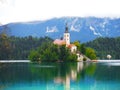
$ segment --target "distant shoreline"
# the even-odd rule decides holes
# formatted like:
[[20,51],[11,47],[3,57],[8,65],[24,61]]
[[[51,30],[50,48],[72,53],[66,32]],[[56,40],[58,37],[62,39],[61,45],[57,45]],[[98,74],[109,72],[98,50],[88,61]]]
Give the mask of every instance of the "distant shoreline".
[[[28,63],[32,61],[29,60],[0,60],[0,63]],[[116,63],[116,62],[120,63],[120,60],[90,60],[93,62],[102,62],[100,63],[104,62],[108,63],[106,62]],[[81,62],[81,61],[80,60],[80,62]],[[89,62],[89,61],[88,60],[88,62]]]
[[93,62],[119,62],[120,64],[120,60],[90,60]]
[[21,63],[27,63],[31,61],[29,60],[0,60],[0,63],[12,63],[16,62]]

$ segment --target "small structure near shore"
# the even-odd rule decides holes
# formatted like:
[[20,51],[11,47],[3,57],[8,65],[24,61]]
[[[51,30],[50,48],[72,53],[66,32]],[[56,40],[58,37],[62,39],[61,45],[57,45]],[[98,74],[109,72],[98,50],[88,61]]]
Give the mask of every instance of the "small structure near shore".
[[109,60],[110,60],[112,56],[108,54],[107,57]]

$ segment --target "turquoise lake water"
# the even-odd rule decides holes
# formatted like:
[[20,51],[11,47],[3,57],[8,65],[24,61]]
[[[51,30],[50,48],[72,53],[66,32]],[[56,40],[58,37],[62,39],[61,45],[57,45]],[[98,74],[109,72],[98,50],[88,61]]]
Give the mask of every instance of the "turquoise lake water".
[[8,63],[0,64],[0,90],[120,90],[120,63],[97,63],[87,63],[79,62],[77,63],[42,63],[38,64],[34,63]]

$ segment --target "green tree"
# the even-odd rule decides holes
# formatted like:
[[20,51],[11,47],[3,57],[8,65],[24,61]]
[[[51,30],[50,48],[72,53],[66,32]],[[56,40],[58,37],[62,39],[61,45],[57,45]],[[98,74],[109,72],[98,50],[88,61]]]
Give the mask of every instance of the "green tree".
[[69,61],[76,61],[77,60],[77,56],[78,55],[74,54],[71,53],[68,58]]
[[80,49],[81,53],[85,54],[86,53],[86,49],[85,44],[81,44]]
[[120,52],[120,46],[119,48],[120,44],[120,37],[113,38],[103,37],[105,38],[101,37],[99,38],[98,38],[90,42],[87,42],[85,45],[92,48],[96,51],[96,54],[99,59],[107,59],[106,55],[107,56],[109,53],[112,57],[112,59],[120,59],[119,50]]
[[54,61],[59,61],[57,60],[66,62],[71,61],[76,61],[77,59],[77,55],[76,54],[72,54],[68,48],[67,49],[65,45],[61,46],[54,45],[53,43],[49,43],[47,42],[42,44],[41,45],[38,49],[37,48],[35,52],[31,52],[30,56],[29,54],[29,59],[34,59],[31,61],[35,61],[36,59],[36,62],[38,57],[39,57],[41,61],[51,61],[49,62]]
[[78,47],[77,48],[79,51],[81,46],[81,45],[79,41],[75,41],[73,44]]
[[9,59],[11,51],[11,44],[9,39],[6,34],[0,34],[0,59]]
[[86,48],[86,53],[85,54],[88,58],[92,59],[92,60],[97,58],[95,52],[92,48]]
[[36,62],[40,61],[41,57],[40,59],[40,55],[37,51],[33,50],[30,52],[30,54],[28,58],[33,62],[35,62],[38,61]]

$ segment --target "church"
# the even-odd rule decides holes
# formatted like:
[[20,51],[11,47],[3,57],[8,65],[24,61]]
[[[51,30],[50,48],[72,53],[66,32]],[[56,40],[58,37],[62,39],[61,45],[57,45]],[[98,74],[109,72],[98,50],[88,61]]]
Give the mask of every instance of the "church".
[[66,45],[67,49],[68,47],[72,53],[76,53],[77,49],[77,45],[76,47],[75,45],[70,43],[70,34],[68,30],[68,26],[66,24],[64,35],[63,33],[63,38],[62,39],[58,39],[54,40],[54,42],[52,43],[59,45]]
[[62,45],[66,45],[66,48],[69,48],[71,52],[71,53],[75,53],[78,57],[77,59],[78,61],[82,61],[84,57],[83,55],[77,52],[77,46],[75,46],[75,45],[70,43],[70,33],[69,33],[67,24],[66,23],[65,31],[63,35],[63,38],[59,39],[55,39],[53,43],[60,46]]
[[66,23],[65,31],[63,35],[63,38],[59,39],[55,39],[53,43],[59,46],[64,45],[66,45],[66,48],[69,48],[71,52],[71,53],[75,53],[76,54],[78,58],[76,59],[79,61],[83,61],[84,56],[81,54],[77,52],[77,46],[75,46],[75,45],[70,43],[70,33],[69,33],[67,24]]

